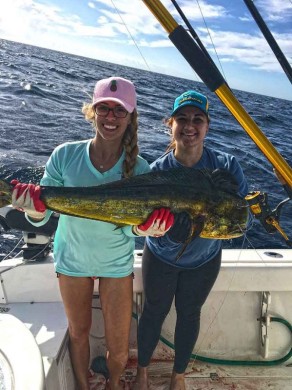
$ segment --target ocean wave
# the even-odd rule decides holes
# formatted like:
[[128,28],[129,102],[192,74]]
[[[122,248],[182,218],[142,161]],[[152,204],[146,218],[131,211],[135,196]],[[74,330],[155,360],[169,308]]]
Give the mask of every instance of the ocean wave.
[[[251,190],[260,190],[268,193],[273,207],[286,197],[285,191],[276,178],[271,165],[251,139],[216,96],[208,91],[207,87],[202,83],[104,62],[7,41],[1,40],[2,65],[0,100],[1,107],[0,118],[1,143],[0,154],[0,177],[9,180],[16,178],[21,181],[38,183],[43,173],[44,165],[52,151],[57,145],[63,142],[91,138],[93,129],[84,119],[80,109],[84,101],[90,101],[94,85],[97,79],[114,74],[131,79],[137,87],[139,120],[139,146],[141,155],[151,163],[156,158],[163,154],[170,140],[167,127],[162,122],[170,113],[174,97],[185,90],[194,89],[208,95],[210,102],[211,126],[206,142],[211,147],[224,150],[236,156],[242,166]],[[234,93],[264,133],[273,143],[286,160],[291,162],[292,131],[289,134],[292,108],[292,102],[236,90]],[[224,247],[231,248],[250,247],[263,248],[267,247],[287,248],[279,234],[268,235],[256,221],[254,226],[247,234],[247,239],[242,238],[224,241]],[[291,206],[286,205],[283,215],[283,222],[288,235],[292,233]]]

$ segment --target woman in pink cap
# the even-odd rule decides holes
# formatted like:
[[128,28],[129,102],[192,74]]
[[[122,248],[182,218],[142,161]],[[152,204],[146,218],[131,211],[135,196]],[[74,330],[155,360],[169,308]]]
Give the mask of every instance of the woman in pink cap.
[[[54,255],[55,269],[58,276],[60,289],[69,323],[70,353],[78,390],[89,390],[88,370],[90,354],[89,339],[92,317],[92,300],[94,285],[94,279],[99,278],[99,291],[104,319],[107,350],[107,366],[109,373],[107,388],[112,390],[121,389],[120,377],[127,363],[129,337],[132,311],[134,244],[134,237],[138,235],[149,236],[161,236],[173,225],[173,215],[166,209],[160,209],[151,215],[144,224],[132,227],[128,226],[117,230],[114,224],[63,215],[60,216],[54,242]],[[137,128],[136,92],[132,81],[119,77],[112,77],[98,81],[95,86],[92,102],[84,105],[82,110],[86,120],[90,121],[95,129],[94,138],[84,141],[68,142],[59,146],[54,150],[47,163],[41,185],[52,186],[93,186],[144,173],[150,171],[148,163],[138,155]],[[45,224],[51,215],[39,198],[39,187],[32,184],[23,184],[19,183],[15,185],[12,197],[13,206],[22,209],[30,222],[37,226]]]

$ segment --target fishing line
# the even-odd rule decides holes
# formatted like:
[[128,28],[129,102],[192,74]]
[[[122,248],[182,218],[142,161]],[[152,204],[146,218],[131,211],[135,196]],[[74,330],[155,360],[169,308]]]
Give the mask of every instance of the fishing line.
[[[113,0],[111,0],[111,2],[117,14],[121,20],[122,23],[126,29],[129,35],[137,49],[146,66],[146,67],[151,73],[151,69],[145,58],[142,53],[138,45],[133,36],[129,30],[119,11],[116,6]],[[92,100],[92,96],[85,90],[83,88],[83,92]]]
[[[249,218],[252,218],[250,222],[248,222],[249,227],[247,228],[249,229],[243,230],[238,224],[238,229],[241,230],[241,231],[245,241],[246,240],[250,246],[257,254],[259,258],[264,264],[266,266],[268,266],[264,259],[258,251],[257,249],[249,239],[247,234],[250,231],[254,228],[256,219],[255,218],[249,211]],[[249,206],[246,207],[249,208]],[[243,248],[243,245],[242,246]]]
[[224,78],[226,81],[227,83],[227,79],[224,73],[224,71],[221,63],[215,46],[213,41],[208,27],[205,19],[201,8],[199,2],[199,0],[196,0],[203,20],[209,36],[211,42],[216,55]]
[[[203,44],[195,31],[187,18],[175,0],[171,0],[172,3],[186,25],[191,35],[194,39],[201,50],[210,61],[211,63],[215,63],[214,62],[209,53]],[[227,83],[226,78],[223,69],[223,68],[218,55],[215,47],[210,34],[205,20],[201,9],[199,4],[198,4],[201,14],[202,18],[204,22],[214,49],[216,55],[222,71],[225,80]],[[198,75],[197,74],[194,70],[196,76]]]
[[255,251],[258,256],[258,257],[265,266],[268,267],[268,263],[266,263],[264,259],[258,251],[258,250],[249,239],[247,235],[248,231],[253,229],[254,224],[254,218],[251,225],[247,231],[243,231],[241,227],[239,225],[238,228],[242,231],[244,239],[241,250],[242,248],[243,250],[243,245],[245,240],[247,241],[251,248]]
[[122,23],[126,29],[132,40],[134,44],[139,52],[147,67],[149,71],[151,71],[150,67],[147,62],[140,49],[133,36],[129,30],[120,13],[115,5],[113,0],[111,0],[111,2],[113,6],[114,7],[117,14],[120,18],[122,22]]
[[[186,31],[190,32],[191,36],[193,37],[197,44],[207,57],[212,61],[212,60],[208,52],[204,46],[190,23],[181,9],[178,5],[175,0],[171,0],[172,3],[181,17],[187,27]],[[197,74],[193,68],[192,69],[197,80],[200,80],[199,76]]]
[[[243,235],[245,240],[246,239],[250,246],[256,253],[263,264],[267,267],[268,267],[268,263],[266,263],[264,259],[260,253],[259,253],[257,248],[253,245],[252,241],[250,241],[247,235],[248,231],[252,230],[252,229],[254,225],[255,219],[253,219],[252,222],[251,227],[250,225],[249,229],[245,232],[244,233],[242,229]],[[241,229],[240,226],[239,229]]]
[[[242,251],[245,247],[247,242],[251,245],[252,249],[256,252],[259,258],[266,267],[269,265],[264,261],[264,260],[258,251],[253,245],[250,241],[247,236],[247,231],[243,231],[239,225],[239,229],[243,232],[243,241],[236,261],[235,268],[231,277],[228,288],[227,289],[219,308],[215,314],[214,318],[211,321],[201,341],[195,354],[194,353],[192,359],[194,359],[191,365],[191,369],[193,369],[193,367],[196,361],[195,356],[199,355],[200,352],[203,344],[209,335],[209,332],[213,324],[217,318],[225,302],[230,291],[231,286],[236,274],[238,271],[238,267],[239,259],[241,255]],[[251,227],[247,230],[251,230],[252,226]]]
[[200,48],[208,58],[212,61],[212,59],[210,56],[209,52],[208,52],[195,31],[187,18],[175,0],[171,0],[177,11],[181,17],[188,28],[188,30],[191,34],[197,43]]

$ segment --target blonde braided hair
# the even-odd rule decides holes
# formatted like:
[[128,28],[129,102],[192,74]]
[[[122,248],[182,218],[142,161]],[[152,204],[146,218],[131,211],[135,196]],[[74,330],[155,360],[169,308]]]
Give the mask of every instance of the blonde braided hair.
[[[123,177],[127,178],[133,176],[134,170],[135,165],[137,160],[137,156],[139,152],[138,143],[138,134],[137,136],[138,128],[138,114],[135,108],[131,115],[131,121],[126,130],[123,137],[122,143],[125,150],[125,159],[123,163]],[[95,113],[94,108],[92,103],[84,103],[82,108],[82,112],[84,115],[86,120],[92,123],[95,130]]]
[[137,160],[137,156],[139,152],[138,143],[138,134],[137,136],[138,128],[138,114],[136,108],[131,115],[131,122],[128,126],[124,134],[123,141],[123,145],[125,149],[125,159],[123,163],[123,177],[129,177],[133,176],[134,170],[135,165]]

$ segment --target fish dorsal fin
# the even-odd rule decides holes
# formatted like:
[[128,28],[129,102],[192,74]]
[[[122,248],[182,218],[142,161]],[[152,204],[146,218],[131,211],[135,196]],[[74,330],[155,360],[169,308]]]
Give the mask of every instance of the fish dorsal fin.
[[234,194],[238,194],[239,187],[237,182],[234,176],[228,171],[224,169],[215,169],[211,174],[211,179],[216,188],[220,189],[227,192]]
[[[129,186],[135,187],[136,186],[146,185],[150,186],[165,185],[176,186],[174,185],[185,186],[189,186],[193,183],[199,184],[197,182],[203,181],[205,184],[212,185],[211,175],[212,171],[207,169],[196,169],[184,167],[179,168],[174,168],[169,170],[157,171],[153,171],[143,174],[135,176],[135,178],[123,179],[122,181]],[[119,186],[118,182],[115,183]]]

